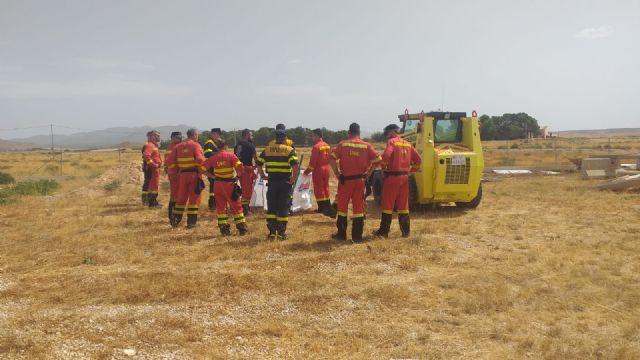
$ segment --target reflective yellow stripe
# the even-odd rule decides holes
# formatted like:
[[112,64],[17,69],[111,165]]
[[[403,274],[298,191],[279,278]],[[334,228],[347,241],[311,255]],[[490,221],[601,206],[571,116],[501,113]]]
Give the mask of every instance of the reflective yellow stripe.
[[397,141],[393,143],[394,146],[403,147],[411,147],[411,145],[412,144],[403,142]]
[[277,221],[282,222],[286,222],[288,221],[288,217],[277,217]]
[[218,220],[218,225],[226,225],[228,224],[228,220]]
[[329,198],[316,198],[317,201],[324,201],[329,200]]
[[233,168],[229,167],[230,168],[218,168],[214,169],[214,173],[225,172],[229,172],[233,171]]
[[354,213],[352,216],[354,218],[360,218],[364,217],[364,214],[363,213],[357,214]]
[[195,163],[189,163],[185,164],[178,164],[178,167],[181,168],[193,168],[197,167],[197,164]]
[[144,195],[148,194],[148,191],[142,191],[142,195]]
[[195,204],[191,204],[187,206],[187,208],[192,209],[198,209],[199,207],[199,205]]
[[328,145],[324,146],[320,146],[319,149],[320,150],[326,150],[332,148]]
[[298,161],[298,157],[296,156],[293,156],[289,157],[288,161],[290,162],[293,161]]
[[409,214],[409,210],[398,210],[398,214]]
[[235,220],[236,219],[240,218],[244,218],[244,214],[241,213],[239,214],[234,215]]
[[273,173],[277,172],[282,173],[291,173],[292,171],[291,169],[287,169],[271,168],[267,168],[267,172],[269,173]]
[[346,217],[347,215],[347,213],[343,212],[339,212],[338,210],[337,214],[338,216],[342,216]]
[[346,143],[345,143],[342,143],[341,146],[356,148],[366,148],[369,147],[365,144]]
[[175,159],[179,162],[184,162],[192,161],[196,160],[192,157],[178,157]]
[[189,214],[196,215],[198,214],[198,210],[197,209],[195,210],[188,210],[184,213]]
[[237,161],[234,166],[236,167],[242,165],[242,162],[238,161]]
[[224,219],[228,218],[228,214],[218,214],[217,217],[219,219]]
[[264,164],[265,163],[265,159],[261,157],[259,157],[258,156],[257,161]]
[[213,151],[212,149],[205,149],[203,152],[203,154],[206,154],[210,152],[214,152]]
[[265,164],[267,167],[272,166],[289,166],[289,162],[266,162]]
[[246,221],[244,217],[243,218],[235,219],[234,222],[236,224],[245,223]]
[[276,215],[272,214],[267,214],[266,217],[268,219],[276,219]]
[[385,214],[391,214],[394,212],[391,210],[382,210],[382,213]]

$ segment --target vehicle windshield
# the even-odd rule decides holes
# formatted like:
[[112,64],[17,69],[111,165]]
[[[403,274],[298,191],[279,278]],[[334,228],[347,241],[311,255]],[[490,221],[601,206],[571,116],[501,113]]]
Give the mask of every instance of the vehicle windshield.
[[436,120],[434,125],[435,129],[435,143],[453,143],[461,141],[460,136],[461,134],[460,129],[461,123],[459,119],[439,119],[441,120]]
[[404,121],[404,125],[402,133],[405,133],[410,132],[415,130],[419,122],[419,120],[410,120],[410,119]]

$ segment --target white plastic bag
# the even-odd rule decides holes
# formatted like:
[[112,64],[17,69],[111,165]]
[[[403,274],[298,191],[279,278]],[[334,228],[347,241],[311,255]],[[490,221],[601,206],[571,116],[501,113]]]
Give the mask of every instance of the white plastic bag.
[[292,206],[291,210],[295,212],[307,210],[313,208],[312,198],[311,181],[311,173],[307,175],[300,173],[296,182],[295,187],[293,193]]
[[266,181],[258,174],[255,182],[254,189],[249,205],[251,207],[262,207],[266,210],[267,203],[266,200],[266,193],[267,189],[266,185]]

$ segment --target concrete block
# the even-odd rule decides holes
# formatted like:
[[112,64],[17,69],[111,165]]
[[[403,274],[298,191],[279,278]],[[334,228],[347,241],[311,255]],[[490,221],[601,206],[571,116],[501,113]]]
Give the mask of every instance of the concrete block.
[[[615,177],[615,163],[612,159],[608,158],[589,158],[587,159],[583,159],[581,165],[581,172],[582,178],[605,177]],[[601,173],[604,172],[604,175]]]

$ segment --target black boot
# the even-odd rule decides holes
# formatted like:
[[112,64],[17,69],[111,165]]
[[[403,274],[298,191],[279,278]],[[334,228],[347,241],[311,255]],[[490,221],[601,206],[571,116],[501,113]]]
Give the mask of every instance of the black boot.
[[352,221],[352,241],[356,243],[359,243],[363,241],[364,217],[359,217],[357,218],[353,218]]
[[245,222],[242,223],[236,224],[236,227],[240,236],[246,235],[248,232],[248,228]]
[[269,231],[268,238],[269,239],[275,239],[277,235],[277,228],[276,219],[268,218],[267,221],[267,227]]
[[173,218],[173,210],[175,206],[175,201],[171,200],[170,199],[168,206],[168,217],[170,221],[171,222]]
[[214,195],[210,195],[208,201],[208,206],[209,210],[215,210],[216,208],[216,202],[215,197]]
[[315,211],[316,213],[320,213],[324,214],[324,201],[317,201],[318,208]]
[[178,214],[172,213],[173,216],[170,223],[173,228],[177,227],[180,223],[182,219],[183,215],[182,214]]
[[344,241],[348,237],[346,236],[347,228],[347,218],[346,216],[338,215],[336,221],[337,233],[332,235],[332,238],[338,240]]
[[250,212],[250,208],[248,204],[243,204],[242,206],[244,215],[247,216]]
[[382,213],[379,229],[373,232],[373,235],[379,237],[387,238],[389,233],[392,220],[392,214]]
[[197,223],[198,215],[196,214],[187,214],[187,228],[193,228],[195,227]]
[[280,240],[287,240],[286,230],[287,228],[287,222],[286,222],[281,221],[277,222],[277,239]]
[[335,219],[337,211],[332,206],[329,201],[330,200],[326,200],[321,203],[323,203],[322,214],[330,218]]
[[219,225],[219,227],[221,235],[226,236],[230,236],[231,234],[230,229],[230,225],[228,224],[222,224],[224,225]]
[[409,214],[399,214],[398,217],[400,228],[402,233],[402,237],[406,238],[410,236],[410,219]]
[[160,205],[157,200],[158,193],[150,193],[148,196],[148,206],[151,208],[160,207]]

